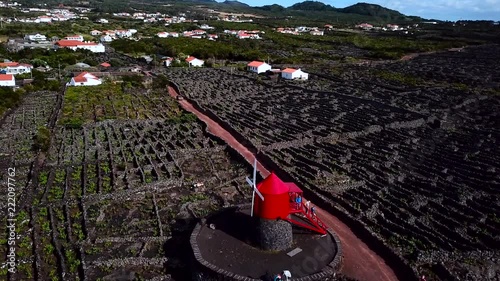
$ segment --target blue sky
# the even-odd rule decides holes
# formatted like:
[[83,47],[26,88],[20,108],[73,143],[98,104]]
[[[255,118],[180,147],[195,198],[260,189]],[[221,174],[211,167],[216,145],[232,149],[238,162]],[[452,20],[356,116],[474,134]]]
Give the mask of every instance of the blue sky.
[[[380,5],[400,12],[407,15],[412,15],[443,20],[449,20],[453,21],[460,20],[491,20],[500,21],[500,0],[364,0],[355,1],[349,0],[340,0],[334,1],[324,0],[323,3],[331,5],[337,8],[342,8],[360,2],[366,2]],[[287,7],[304,0],[284,1],[286,0],[238,0],[241,2],[254,6],[260,6],[272,4],[278,4]]]

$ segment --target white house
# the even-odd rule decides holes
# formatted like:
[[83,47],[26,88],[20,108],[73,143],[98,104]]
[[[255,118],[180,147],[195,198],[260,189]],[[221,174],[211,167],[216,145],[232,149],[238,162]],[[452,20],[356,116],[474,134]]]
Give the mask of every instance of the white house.
[[31,73],[33,66],[29,64],[24,64],[16,62],[3,62],[5,63],[0,63],[0,72],[7,74],[13,74],[11,75],[27,73]]
[[101,42],[112,42],[113,40],[113,38],[109,35],[103,35],[105,36],[101,36],[100,39]]
[[116,34],[116,36],[120,37],[121,38],[128,38],[132,36],[132,32],[131,34],[130,30],[115,30]]
[[175,32],[170,32],[170,36],[171,36],[175,38],[179,37],[179,33]]
[[83,72],[78,75],[72,78],[70,82],[67,83],[67,86],[93,86],[102,84],[101,80],[95,76],[87,72]]
[[170,36],[171,35],[167,32],[160,32],[156,34],[158,36],[156,37],[162,38],[166,38]]
[[15,86],[15,79],[13,75],[11,74],[0,74],[0,86],[4,86],[11,87]]
[[257,74],[261,73],[271,70],[271,65],[268,64],[264,62],[258,61],[253,61],[248,64],[247,65],[247,69],[252,72],[259,73]]
[[93,36],[97,36],[102,34],[102,32],[98,30],[93,30],[89,33]]
[[312,35],[322,36],[324,35],[324,31],[317,30],[313,30],[309,33]]
[[59,40],[61,41],[56,42],[55,46],[56,50],[58,48],[68,48],[73,50],[80,49],[84,49],[92,51],[90,52],[98,53],[105,52],[105,47],[104,45],[100,43],[90,42],[82,42],[75,40]]
[[294,79],[307,80],[308,78],[308,73],[306,73],[299,69],[287,68],[283,70],[282,73],[281,77],[285,79],[290,79],[290,80]]
[[71,36],[67,36],[63,39],[68,40],[73,40],[83,42],[84,40],[83,36],[79,35],[69,35]]
[[39,16],[36,20],[35,22],[40,23],[47,23],[52,22],[52,17],[46,16]]
[[202,67],[204,65],[204,61],[196,58],[192,56],[188,56],[190,57],[186,58],[186,62],[188,62],[189,66],[198,67]]
[[106,19],[100,18],[102,19],[97,20],[98,23],[102,23],[103,24],[108,23],[110,22]]
[[165,67],[169,67],[172,63],[173,62],[173,58],[171,57],[167,57],[163,62]]
[[45,35],[37,34],[28,34],[30,35],[26,35],[24,39],[26,40],[33,41],[46,41],[47,39]]

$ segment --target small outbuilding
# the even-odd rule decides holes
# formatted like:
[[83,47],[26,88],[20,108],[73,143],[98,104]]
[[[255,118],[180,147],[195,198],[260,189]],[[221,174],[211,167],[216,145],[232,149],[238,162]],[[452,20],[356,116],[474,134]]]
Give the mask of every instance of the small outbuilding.
[[301,80],[308,80],[308,73],[304,72],[300,69],[286,68],[281,72],[281,76],[283,79],[294,80],[296,79]]
[[253,61],[248,64],[247,63],[247,67],[248,71],[254,72],[258,74],[261,73],[263,73],[269,70],[271,70],[271,65],[268,64],[264,62],[258,61]]
[[15,85],[15,80],[14,75],[10,74],[0,74],[0,86],[14,87]]
[[87,72],[83,72],[78,75],[72,78],[70,82],[66,85],[69,86],[94,86],[102,84],[102,80],[92,74]]
[[190,57],[186,58],[186,62],[188,62],[189,66],[196,67],[202,67],[204,65],[204,61],[196,58],[192,56],[188,56]]

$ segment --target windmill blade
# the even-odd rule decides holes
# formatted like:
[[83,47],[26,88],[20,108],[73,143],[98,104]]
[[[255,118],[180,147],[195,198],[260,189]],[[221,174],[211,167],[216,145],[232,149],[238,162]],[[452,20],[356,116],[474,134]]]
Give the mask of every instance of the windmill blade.
[[255,193],[257,193],[259,197],[260,197],[262,201],[264,201],[264,197],[263,196],[260,192],[255,186],[254,189]]
[[254,161],[254,165],[253,178],[254,188],[256,183],[256,178],[257,164],[257,160],[255,156]]
[[246,180],[249,185],[254,188],[255,188],[255,186],[253,182],[251,182],[253,181],[249,179],[251,178],[246,177]]

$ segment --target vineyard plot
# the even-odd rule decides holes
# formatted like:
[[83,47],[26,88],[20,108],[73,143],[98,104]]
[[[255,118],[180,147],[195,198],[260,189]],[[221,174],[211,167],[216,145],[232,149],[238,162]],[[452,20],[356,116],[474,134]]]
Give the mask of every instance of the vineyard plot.
[[[244,166],[231,158],[227,147],[208,137],[203,126],[193,116],[182,111],[166,91],[134,88],[123,89],[118,85],[105,83],[97,88],[86,87],[66,89],[66,93],[43,93],[27,96],[22,106],[6,117],[2,125],[2,152],[2,167],[16,166],[18,177],[18,193],[22,192],[26,202],[17,214],[19,239],[20,276],[28,280],[89,280],[131,278],[167,278],[175,272],[186,272],[187,263],[177,247],[183,243],[176,242],[176,233],[189,230],[181,223],[202,216],[227,204],[237,204],[250,199],[250,190],[238,188],[248,172]],[[52,132],[50,146],[46,152],[33,151],[33,137],[39,126],[48,126]],[[6,247],[1,247],[1,262],[6,260]],[[1,271],[1,278],[7,278],[7,271]],[[58,106],[57,99],[62,99],[63,103]],[[6,232],[4,220],[1,230]],[[28,174],[33,178],[28,183]]]
[[[489,266],[500,259],[500,177],[499,124],[500,100],[486,86],[472,83],[486,68],[498,74],[498,65],[483,59],[486,53],[485,48],[472,48],[461,54],[436,54],[422,57],[415,61],[373,66],[376,71],[393,71],[401,74],[372,81],[353,67],[344,76],[311,76],[308,82],[272,82],[254,74],[216,69],[171,69],[166,73],[178,86],[182,94],[194,101],[205,110],[210,111],[249,140],[262,152],[269,156],[303,186],[330,200],[337,209],[360,222],[374,235],[412,266],[416,274],[425,274],[434,278],[446,276],[468,276],[467,280],[488,280],[489,276],[500,276],[500,272]],[[435,76],[443,81],[408,80],[404,73],[418,73],[422,64],[426,65],[425,71],[438,71],[444,75],[465,56],[469,65],[478,64],[477,71],[469,72],[468,89],[458,86],[450,76]],[[390,85],[394,76],[409,84]],[[430,60],[439,62],[435,67]]]

